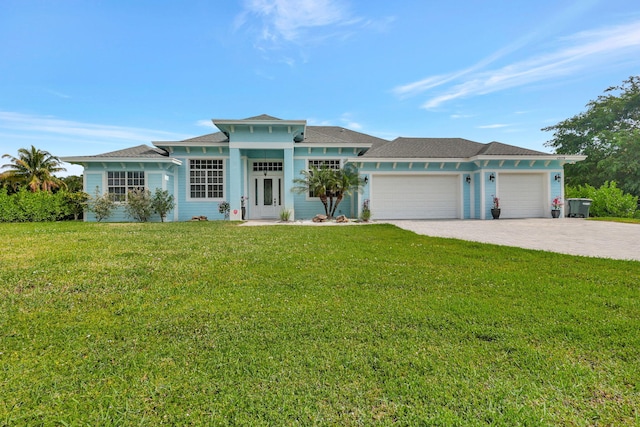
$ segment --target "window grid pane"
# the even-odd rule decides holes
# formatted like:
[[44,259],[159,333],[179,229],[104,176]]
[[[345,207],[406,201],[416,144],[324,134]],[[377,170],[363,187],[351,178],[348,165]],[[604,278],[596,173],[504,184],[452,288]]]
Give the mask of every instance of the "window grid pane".
[[144,172],[142,171],[109,171],[107,174],[107,191],[113,200],[121,202],[127,200],[127,192],[136,189],[141,189],[145,187]]
[[[321,169],[324,167],[334,170],[339,170],[341,167],[341,159],[317,159],[315,160],[308,160],[308,169],[310,170],[313,168]],[[311,189],[307,197],[316,197],[313,191]]]
[[215,198],[219,199],[223,198],[223,186],[224,182],[223,175],[223,160],[219,159],[190,159],[189,181],[190,185],[190,194],[191,198]]

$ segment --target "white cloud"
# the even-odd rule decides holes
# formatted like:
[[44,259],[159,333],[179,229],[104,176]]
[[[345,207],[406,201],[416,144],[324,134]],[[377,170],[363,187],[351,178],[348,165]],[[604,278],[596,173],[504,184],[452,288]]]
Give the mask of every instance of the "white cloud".
[[49,116],[41,116],[10,112],[0,112],[0,130],[5,135],[7,131],[15,132],[25,139],[55,140],[59,141],[64,140],[77,143],[80,141],[84,144],[99,143],[116,143],[131,142],[148,143],[155,140],[164,140],[183,139],[188,136],[173,133],[149,129],[87,123],[65,120]]
[[482,125],[477,127],[477,128],[482,129],[492,129],[503,128],[511,126],[512,125],[506,124],[492,124],[488,125]]
[[349,25],[355,19],[350,14],[347,8],[342,2],[335,0],[245,0],[244,5],[244,11],[236,19],[235,25],[238,28],[247,24],[251,15],[259,16],[262,21],[262,27],[260,31],[260,39],[270,41],[276,41],[280,39],[287,41],[295,41],[306,28],[323,27],[339,24]]
[[634,60],[640,64],[640,21],[635,21],[630,23],[583,32],[558,40],[558,46],[554,51],[536,56],[495,69],[481,71],[490,63],[512,51],[516,46],[506,48],[475,65],[464,70],[446,75],[431,76],[412,83],[396,87],[393,91],[400,98],[423,93],[440,86],[445,87],[442,92],[428,99],[421,107],[428,109],[432,109],[454,99],[482,95],[545,80],[567,78],[581,72],[592,72],[599,68],[610,67],[622,61]]
[[215,128],[215,126],[212,121],[213,120],[207,119],[203,119],[205,120],[198,120],[196,123],[197,126],[213,128]]

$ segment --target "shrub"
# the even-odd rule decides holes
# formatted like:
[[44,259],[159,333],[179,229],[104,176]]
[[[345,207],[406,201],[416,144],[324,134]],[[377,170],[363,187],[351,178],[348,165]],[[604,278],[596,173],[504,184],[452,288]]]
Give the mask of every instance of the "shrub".
[[280,220],[284,222],[288,222],[290,220],[291,216],[291,211],[283,208],[280,212],[279,214]]
[[168,190],[162,190],[157,187],[152,198],[152,210],[160,216],[162,222],[163,222],[168,212],[174,209],[175,205],[174,196],[169,194]]
[[66,205],[66,209],[71,216],[73,214],[74,220],[78,220],[79,217],[84,211],[87,207],[87,203],[90,197],[88,194],[82,191],[71,192],[63,191],[61,193]]
[[26,187],[13,194],[9,195],[6,188],[0,190],[0,222],[31,222],[54,221],[62,219],[68,213],[68,209],[62,193],[53,194],[46,191],[39,191],[31,192]]
[[89,199],[87,207],[89,211],[93,212],[98,222],[109,218],[116,206],[116,204],[108,194],[100,195],[98,186],[96,187],[95,196]]
[[146,189],[135,189],[128,192],[127,197],[127,201],[125,205],[125,210],[130,217],[139,222],[147,222],[153,213],[153,204],[150,191]]
[[567,186],[565,190],[565,196],[568,198],[587,198],[592,200],[590,211],[590,216],[599,217],[610,217],[631,218],[636,214],[638,203],[638,197],[629,194],[625,194],[617,185],[615,181],[608,181],[597,189],[587,184],[574,187]]

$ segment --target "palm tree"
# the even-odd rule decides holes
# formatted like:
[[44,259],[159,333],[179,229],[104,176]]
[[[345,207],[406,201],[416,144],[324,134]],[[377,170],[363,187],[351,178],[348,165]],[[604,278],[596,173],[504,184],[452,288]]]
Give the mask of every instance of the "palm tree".
[[331,194],[330,190],[333,185],[334,175],[332,170],[327,167],[323,167],[319,169],[316,167],[312,167],[311,170],[302,170],[301,172],[302,178],[294,178],[294,186],[291,191],[301,194],[306,194],[310,193],[315,197],[319,197],[324,207],[326,216],[330,217],[330,207],[328,201],[329,195]]
[[2,166],[0,169],[10,169],[0,175],[4,180],[25,185],[32,191],[42,190],[49,191],[64,185],[63,181],[52,174],[67,170],[61,166],[59,158],[52,156],[49,152],[37,149],[32,144],[31,149],[20,148],[18,151],[18,157],[14,157],[8,154],[4,154],[2,158],[9,158],[12,162]]
[[336,199],[331,211],[331,217],[335,216],[336,209],[344,197],[350,196],[355,192],[361,192],[365,183],[364,178],[360,176],[355,168],[349,165],[344,168],[334,171],[335,178],[334,179],[334,187],[332,188],[332,192]]
[[356,191],[359,193],[364,185],[364,179],[360,177],[355,169],[351,165],[341,169],[332,169],[325,167],[318,169],[314,167],[310,170],[301,172],[302,177],[294,179],[294,185],[292,191],[303,194],[310,193],[314,196],[319,198],[325,209],[325,214],[330,218],[334,216],[338,206],[344,197],[351,195]]

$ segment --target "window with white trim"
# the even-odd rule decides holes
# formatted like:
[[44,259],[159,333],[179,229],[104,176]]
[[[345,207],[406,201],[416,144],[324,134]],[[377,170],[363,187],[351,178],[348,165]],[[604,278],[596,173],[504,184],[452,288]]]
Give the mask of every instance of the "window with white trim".
[[[314,167],[318,169],[326,168],[334,170],[338,170],[341,169],[341,159],[308,159],[308,170],[311,171]],[[309,190],[308,197],[316,197],[313,191]]]
[[224,192],[224,161],[221,159],[191,159],[189,165],[189,190],[190,198],[195,199],[222,199]]
[[107,174],[107,187],[108,193],[113,201],[122,202],[127,200],[127,193],[135,189],[144,189],[145,185],[144,171],[109,171]]
[[318,169],[322,169],[324,167],[331,169],[337,170],[341,168],[341,159],[319,159],[313,160],[309,159],[308,162],[308,169],[311,170],[314,166]]

